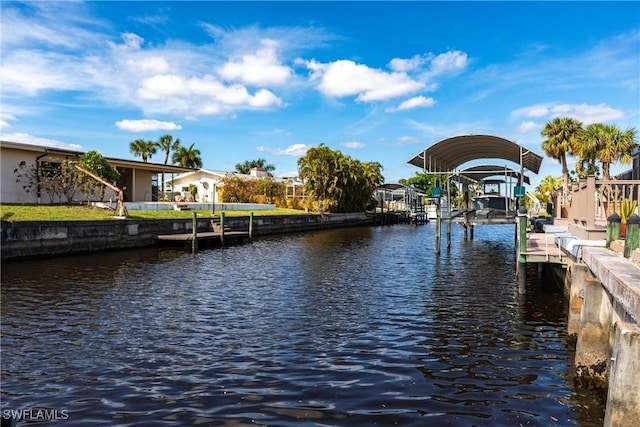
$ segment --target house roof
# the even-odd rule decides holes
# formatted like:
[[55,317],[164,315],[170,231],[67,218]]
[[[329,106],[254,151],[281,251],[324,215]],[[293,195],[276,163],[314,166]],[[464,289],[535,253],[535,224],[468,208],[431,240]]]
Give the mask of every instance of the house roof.
[[[122,159],[110,157],[104,157],[113,167],[129,168],[133,168],[141,170],[148,170],[156,172],[183,173],[189,171],[193,171],[195,169],[178,166],[132,160]],[[86,152],[53,147],[31,144],[20,143],[1,140],[0,146],[14,149],[63,156],[80,157]]]
[[544,158],[520,145],[501,137],[490,135],[463,135],[448,138],[438,142],[414,156],[408,163],[431,172],[443,172],[452,171],[466,162],[479,159],[504,159],[521,165],[525,168],[537,174]]

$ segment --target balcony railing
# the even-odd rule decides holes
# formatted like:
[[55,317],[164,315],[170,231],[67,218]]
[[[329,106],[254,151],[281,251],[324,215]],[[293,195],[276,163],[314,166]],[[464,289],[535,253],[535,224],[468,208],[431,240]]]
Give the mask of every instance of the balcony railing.
[[[619,215],[623,200],[627,199],[636,201],[640,200],[640,180],[596,180],[593,175],[572,184],[564,204],[562,195],[558,194],[556,198],[556,217],[568,218],[569,222],[592,230],[598,223],[606,223],[608,216],[615,212]],[[637,207],[635,213],[639,212]]]

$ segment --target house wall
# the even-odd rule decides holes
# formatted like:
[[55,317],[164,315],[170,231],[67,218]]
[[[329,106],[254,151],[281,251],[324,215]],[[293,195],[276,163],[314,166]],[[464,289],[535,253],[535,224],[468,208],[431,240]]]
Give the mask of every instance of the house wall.
[[40,153],[17,150],[3,147],[0,156],[1,161],[0,176],[0,201],[3,203],[37,203],[37,198],[35,190],[30,193],[26,193],[21,183],[16,182],[17,177],[14,171],[19,166],[20,162],[25,161],[27,165],[31,164],[35,164],[36,158]]

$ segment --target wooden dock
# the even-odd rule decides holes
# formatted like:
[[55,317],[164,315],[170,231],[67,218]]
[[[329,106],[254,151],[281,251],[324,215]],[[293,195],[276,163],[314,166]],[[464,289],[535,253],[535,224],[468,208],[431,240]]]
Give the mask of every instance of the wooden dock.
[[[209,245],[235,244],[250,240],[250,236],[248,232],[240,231],[225,231],[224,234],[220,232],[198,232],[196,236],[197,247]],[[170,244],[187,244],[192,245],[194,237],[192,233],[185,233],[183,234],[172,234],[158,235],[157,240]]]
[[556,234],[552,233],[528,233],[527,240],[526,251],[524,254],[527,263],[542,263],[565,264],[567,256],[558,245],[555,241]]

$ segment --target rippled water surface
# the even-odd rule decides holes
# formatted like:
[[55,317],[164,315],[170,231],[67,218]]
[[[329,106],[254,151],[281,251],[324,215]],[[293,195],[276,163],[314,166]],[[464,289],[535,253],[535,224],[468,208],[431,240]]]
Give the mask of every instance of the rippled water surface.
[[67,411],[68,417],[61,425],[196,425],[201,426],[396,425],[437,426],[602,425],[603,405],[598,393],[576,389],[571,378],[571,354],[567,344],[565,305],[560,294],[541,290],[532,282],[526,295],[518,296],[514,275],[514,228],[506,226],[476,226],[474,241],[464,243],[456,226],[450,251],[443,243],[441,256],[434,256],[434,225],[398,226],[327,231],[262,239],[247,245],[191,253],[170,249],[153,249],[2,264],[1,385],[2,409],[48,408]]

